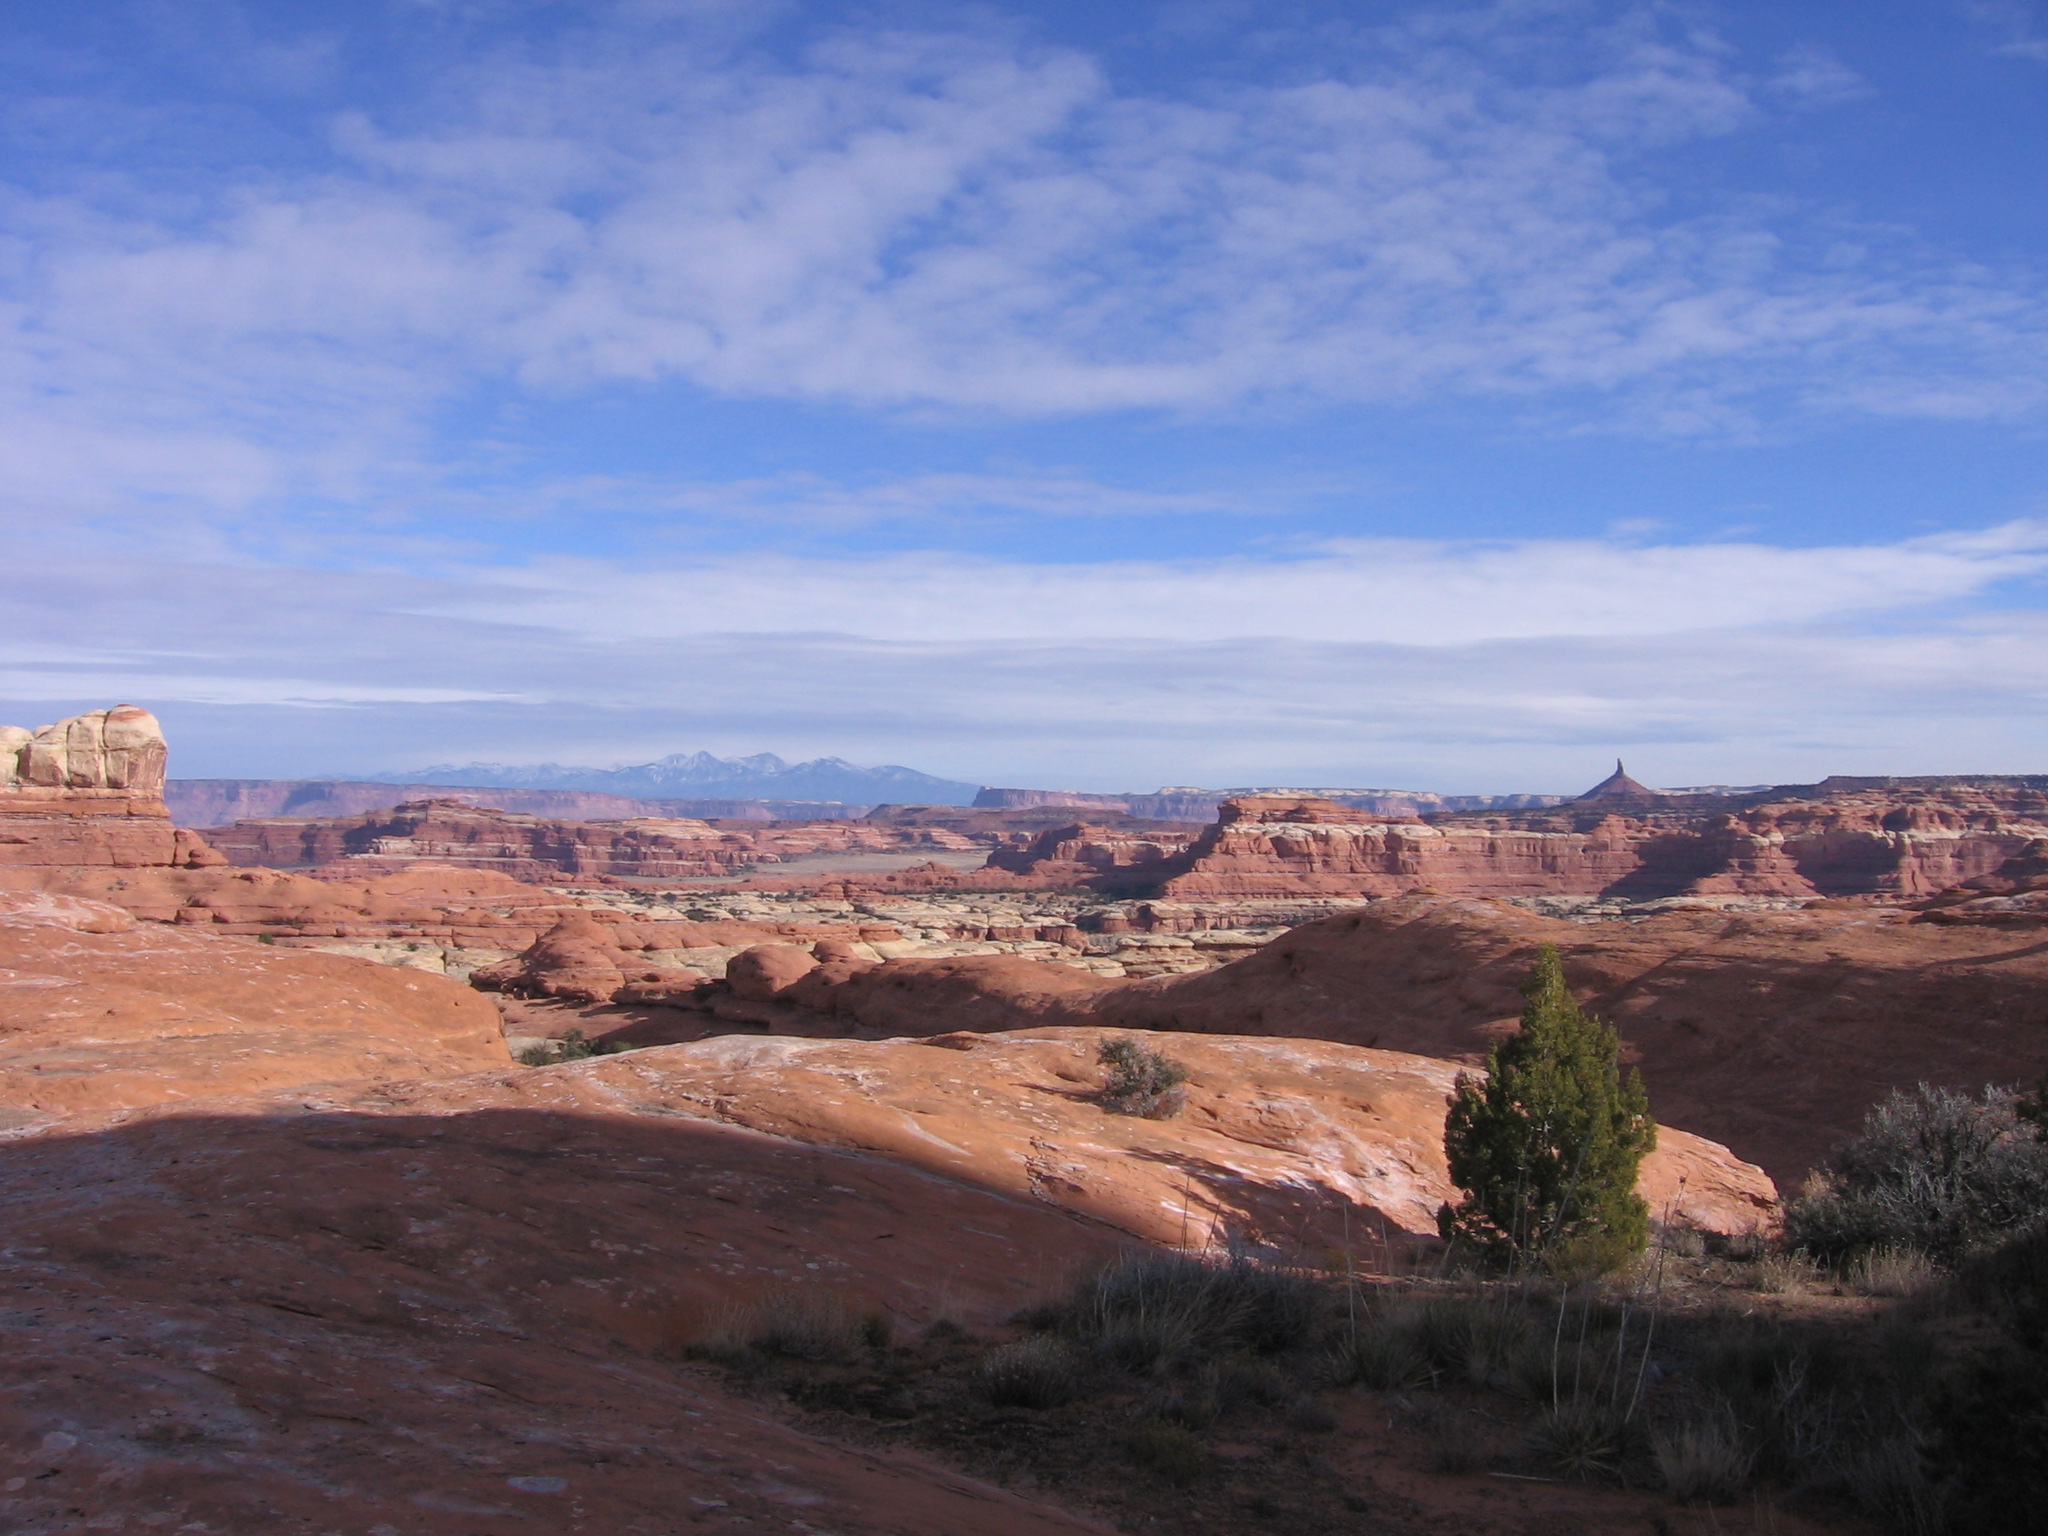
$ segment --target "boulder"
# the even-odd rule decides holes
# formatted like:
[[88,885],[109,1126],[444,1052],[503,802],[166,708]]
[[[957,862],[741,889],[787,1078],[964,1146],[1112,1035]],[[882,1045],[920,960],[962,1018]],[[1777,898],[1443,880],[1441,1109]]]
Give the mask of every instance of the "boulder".
[[795,945],[766,944],[754,946],[733,957],[727,964],[726,978],[733,997],[750,1002],[766,1002],[776,1000],[795,983],[817,968],[818,962],[809,951]]

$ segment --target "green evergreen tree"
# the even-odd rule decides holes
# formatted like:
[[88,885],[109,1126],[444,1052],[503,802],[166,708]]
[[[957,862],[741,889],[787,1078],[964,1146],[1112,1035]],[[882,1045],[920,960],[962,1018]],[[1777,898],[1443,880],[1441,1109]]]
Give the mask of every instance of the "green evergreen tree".
[[1644,1249],[1647,1242],[1647,1206],[1633,1191],[1642,1157],[1656,1145],[1656,1128],[1638,1072],[1620,1073],[1617,1032],[1581,1010],[1566,988],[1559,952],[1546,944],[1526,985],[1521,1030],[1491,1050],[1484,1080],[1460,1073],[1449,1106],[1445,1135],[1450,1174],[1464,1198],[1439,1210],[1442,1235],[1470,1241],[1499,1260],[1611,1268]]

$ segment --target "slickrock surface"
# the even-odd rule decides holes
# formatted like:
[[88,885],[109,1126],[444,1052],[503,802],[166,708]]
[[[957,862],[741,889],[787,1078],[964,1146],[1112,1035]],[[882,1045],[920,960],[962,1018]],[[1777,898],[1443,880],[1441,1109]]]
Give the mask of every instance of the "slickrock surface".
[[224,863],[196,834],[174,827],[162,799],[167,747],[156,717],[135,706],[125,705],[68,719],[34,730],[0,725],[0,889],[33,885],[40,871],[76,868],[202,867]]
[[257,1092],[282,1086],[340,1084],[469,1072],[507,1061],[495,1008],[454,981],[333,956],[306,954],[136,922],[117,907],[45,895],[0,894],[0,1131],[81,1112]]
[[1179,901],[1295,895],[1395,896],[1416,893],[1516,896],[1555,894],[1612,895],[1644,899],[1688,895],[1805,898],[1848,895],[1927,896],[1998,869],[2048,835],[2048,791],[2027,787],[1958,785],[1936,789],[1862,789],[1729,810],[1704,797],[1681,797],[1666,806],[1623,795],[1518,813],[1462,813],[1421,820],[1371,819],[1351,808],[1315,798],[1245,797],[1225,803],[1217,823],[1186,851],[1155,866],[1151,893]]
[[[924,1040],[840,1041],[724,1037],[543,1070],[520,1084],[535,1103],[596,1114],[613,1104],[708,1116],[801,1141],[870,1152],[934,1174],[1073,1211],[1155,1243],[1212,1247],[1245,1239],[1315,1263],[1348,1239],[1358,1247],[1435,1236],[1437,1207],[1454,1196],[1440,1143],[1454,1066],[1412,1055],[1316,1042],[1178,1035],[1147,1040],[1189,1069],[1186,1109],[1157,1121],[1110,1113],[1098,1105],[1100,1030],[1042,1029],[993,1034],[951,1033]],[[1777,1193],[1763,1173],[1703,1139],[1667,1127],[1646,1164],[1642,1191],[1660,1217],[1710,1233],[1750,1232],[1766,1225]],[[403,1089],[416,1102],[436,1089]]]
[[895,1536],[1075,1536],[1103,1528],[900,1452],[850,1448],[811,1437],[767,1408],[735,1400],[674,1355],[724,1299],[810,1284],[890,1314],[906,1333],[944,1313],[986,1326],[1116,1247],[1113,1236],[1035,1202],[1012,1200],[873,1158],[820,1150],[612,1101],[557,1109],[545,1073],[438,1090],[431,1107],[395,1097],[325,1113],[164,1114],[0,1144],[8,1261],[0,1269],[0,1529],[27,1536],[102,1530],[374,1532],[382,1536],[505,1536],[509,1532],[830,1531]]
[[2036,1079],[2048,1061],[2048,956],[2037,911],[2029,928],[1925,922],[1908,910],[1861,907],[1744,913],[1677,910],[1635,922],[1574,923],[1544,918],[1501,901],[1419,898],[1385,902],[1303,926],[1243,960],[1200,975],[1135,982],[1101,992],[1085,1016],[1087,1022],[1188,1031],[1320,1038],[1473,1061],[1519,1014],[1519,986],[1540,942],[1558,944],[1577,995],[1618,1028],[1641,1066],[1658,1117],[1723,1143],[1790,1187],[1887,1092],[1922,1080],[1965,1087]]

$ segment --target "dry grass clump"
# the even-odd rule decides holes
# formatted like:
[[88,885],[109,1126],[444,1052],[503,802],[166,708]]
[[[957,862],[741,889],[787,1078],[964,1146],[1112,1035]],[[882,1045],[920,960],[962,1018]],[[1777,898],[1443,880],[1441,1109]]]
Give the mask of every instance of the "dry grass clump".
[[1084,1363],[1070,1344],[1056,1337],[1042,1335],[996,1346],[983,1355],[976,1370],[980,1390],[991,1404],[1042,1410],[1060,1407],[1072,1401],[1081,1391],[1085,1373]]
[[1863,1251],[1848,1262],[1844,1277],[1850,1287],[1861,1295],[1872,1297],[1901,1298],[1924,1294],[1939,1284],[1940,1272],[1928,1255],[1913,1248],[1882,1247]]
[[1820,1268],[1808,1254],[1796,1252],[1767,1253],[1755,1262],[1753,1269],[1755,1288],[1768,1294],[1788,1295],[1801,1293],[1818,1284],[1821,1278]]
[[843,1296],[819,1286],[787,1286],[771,1290],[755,1305],[751,1345],[764,1353],[792,1359],[817,1361],[845,1359],[864,1341],[861,1321]]
[[1723,1406],[1700,1411],[1651,1435],[1652,1455],[1663,1483],[1680,1502],[1688,1504],[1718,1504],[1733,1501],[1749,1486],[1756,1457],[1732,1414]]
[[1629,1445],[1631,1423],[1624,1410],[1596,1394],[1565,1399],[1542,1414],[1531,1436],[1532,1446],[1545,1463],[1570,1477],[1587,1480],[1609,1477],[1618,1472]]
[[1214,1259],[1178,1254],[1130,1255],[1084,1281],[1060,1312],[1060,1326],[1069,1337],[1121,1369],[1134,1372],[1219,1357],[1231,1353],[1268,1354],[1304,1343],[1314,1330],[1325,1291],[1320,1280],[1239,1257]]
[[864,1349],[886,1349],[893,1336],[893,1325],[886,1312],[859,1312],[846,1296],[820,1285],[789,1285],[768,1289],[751,1302],[727,1302],[696,1318],[692,1327],[673,1324],[665,1332],[685,1337],[665,1339],[665,1351],[728,1365],[740,1365],[757,1356],[812,1362],[844,1361]]
[[1435,1378],[1428,1356],[1412,1336],[1412,1328],[1398,1318],[1384,1318],[1371,1321],[1341,1337],[1329,1357],[1329,1377],[1335,1386],[1358,1384],[1377,1391],[1401,1392],[1420,1388]]

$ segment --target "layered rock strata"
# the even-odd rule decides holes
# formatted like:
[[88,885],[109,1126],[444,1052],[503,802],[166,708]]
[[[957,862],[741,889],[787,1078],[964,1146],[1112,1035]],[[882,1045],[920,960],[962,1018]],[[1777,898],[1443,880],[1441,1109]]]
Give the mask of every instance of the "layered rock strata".
[[0,725],[0,885],[21,885],[37,871],[86,867],[137,868],[205,867],[223,862],[196,834],[174,827],[162,799],[167,747],[156,717],[137,706],[124,705],[60,721],[34,730]]
[[974,840],[942,828],[898,827],[843,821],[715,826],[704,820],[679,817],[632,817],[618,820],[572,821],[505,812],[456,800],[431,798],[343,818],[300,817],[247,819],[212,831],[208,840],[234,864],[245,867],[312,868],[344,864],[368,873],[424,863],[493,870],[523,881],[602,880],[682,882],[730,877],[734,872],[832,853],[892,853],[910,850],[968,851],[978,847]]
[[1333,801],[1252,796],[1226,803],[1218,822],[1183,853],[1151,867],[1157,883],[1145,893],[1182,901],[1294,896],[1386,897],[1418,892],[1499,896],[1580,895],[1651,899],[1677,896],[1795,898],[1854,895],[1919,898],[1994,872],[2048,834],[2048,793],[2034,788],[1856,789],[1822,799],[1773,802],[1737,812],[1660,807],[1622,796],[1548,811],[1369,821]]

